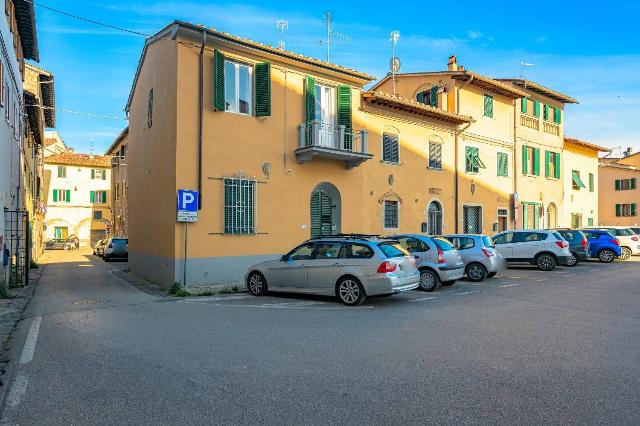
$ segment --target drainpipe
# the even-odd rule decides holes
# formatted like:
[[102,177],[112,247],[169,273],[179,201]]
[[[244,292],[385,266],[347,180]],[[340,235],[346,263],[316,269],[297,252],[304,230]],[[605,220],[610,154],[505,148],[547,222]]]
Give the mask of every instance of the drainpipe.
[[200,51],[199,64],[199,79],[198,120],[198,198],[198,210],[202,210],[202,158],[203,136],[203,111],[204,81],[204,53],[207,37],[207,32],[205,28],[203,31],[203,39]]
[[[514,175],[513,184],[513,194],[517,192],[518,187],[517,183],[518,179],[518,175],[516,162],[517,154],[517,117],[518,119],[517,103],[515,98],[513,102],[514,110],[513,137],[514,144],[513,151],[513,177]],[[512,194],[512,197],[510,197],[510,201],[513,200],[513,210],[512,221],[513,229],[517,229],[517,206],[515,200],[515,198]]]
[[[454,195],[455,233],[459,233],[459,168],[458,164],[459,150],[459,141],[458,137],[461,132],[467,129],[471,125],[469,124],[466,128],[456,133],[455,139],[454,154],[455,161],[454,162],[454,172],[455,176],[454,183]],[[456,106],[455,110],[459,115],[460,111],[460,91],[469,84],[473,81],[474,77],[475,76],[471,75],[469,80],[463,84],[460,88],[457,88],[456,97]]]

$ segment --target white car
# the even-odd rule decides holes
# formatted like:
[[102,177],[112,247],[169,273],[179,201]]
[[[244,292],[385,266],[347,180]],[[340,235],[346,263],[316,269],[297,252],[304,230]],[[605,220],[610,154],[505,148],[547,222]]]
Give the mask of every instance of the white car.
[[619,259],[625,260],[629,259],[633,255],[640,254],[640,237],[633,230],[628,227],[620,226],[604,226],[595,228],[595,229],[606,230],[618,239],[620,243],[622,253]]
[[568,242],[556,231],[542,230],[514,230],[501,233],[494,236],[493,240],[495,247],[502,255],[506,259],[507,263],[528,263],[533,265],[537,265],[540,270],[547,271],[551,271],[558,265],[567,265],[571,255]]

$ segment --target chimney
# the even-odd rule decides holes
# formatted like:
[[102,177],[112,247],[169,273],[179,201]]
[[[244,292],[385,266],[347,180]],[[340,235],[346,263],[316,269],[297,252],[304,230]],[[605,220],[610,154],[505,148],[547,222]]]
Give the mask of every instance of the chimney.
[[458,68],[457,59],[456,55],[452,55],[449,57],[448,64],[448,70],[451,71],[458,71]]
[[623,152],[623,157],[627,157],[631,155],[632,151],[632,149],[633,148],[629,147]]

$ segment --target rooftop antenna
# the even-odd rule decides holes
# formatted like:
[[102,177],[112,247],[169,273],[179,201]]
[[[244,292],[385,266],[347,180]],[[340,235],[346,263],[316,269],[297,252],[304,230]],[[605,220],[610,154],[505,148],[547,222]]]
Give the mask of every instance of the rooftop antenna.
[[398,43],[400,36],[400,32],[397,30],[395,30],[390,33],[390,40],[392,47],[392,55],[390,63],[390,70],[392,74],[393,89],[393,93],[394,97],[397,94],[396,89],[396,80],[395,75],[399,72],[401,67],[401,63],[400,59],[396,55],[396,47]]
[[532,67],[536,65],[534,64],[528,63],[525,61],[521,61],[520,66],[520,78],[523,79],[525,78],[525,67]]
[[351,42],[352,38],[339,32],[332,29],[331,25],[332,13],[327,11],[324,16],[325,16],[326,36],[326,40],[319,42],[326,44],[326,61],[329,62],[330,60],[330,53],[331,45],[340,42]]
[[90,135],[90,158],[93,159],[94,157],[94,146],[93,137],[94,136]]
[[277,48],[281,50],[285,50],[285,33],[288,29],[288,21],[282,19],[277,21],[277,29],[281,32],[280,39],[277,44]]

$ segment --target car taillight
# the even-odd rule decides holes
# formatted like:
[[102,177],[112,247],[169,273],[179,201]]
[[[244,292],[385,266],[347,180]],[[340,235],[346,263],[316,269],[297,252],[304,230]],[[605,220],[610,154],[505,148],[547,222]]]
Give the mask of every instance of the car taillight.
[[556,241],[555,243],[558,247],[562,248],[566,248],[568,247],[568,243],[564,241]]
[[445,260],[443,252],[440,247],[437,247],[438,259],[438,263],[440,264],[444,264],[445,262]]
[[488,258],[494,256],[495,256],[495,252],[493,252],[484,248],[483,247],[482,251],[485,255]]
[[638,237],[636,236],[632,236],[631,239],[633,241],[638,241]]
[[581,243],[582,247],[586,249],[587,245],[587,241],[586,239],[582,239]]
[[612,240],[610,241],[615,245],[620,246],[620,243],[618,239],[616,238],[615,238]]
[[381,264],[380,265],[377,270],[378,273],[387,273],[395,271],[397,267],[397,265],[388,261],[386,261]]

